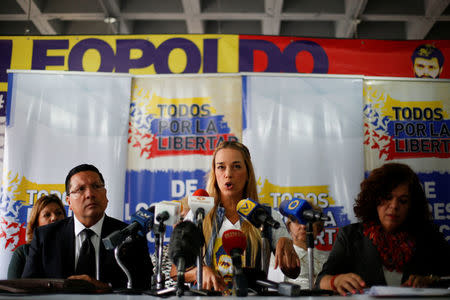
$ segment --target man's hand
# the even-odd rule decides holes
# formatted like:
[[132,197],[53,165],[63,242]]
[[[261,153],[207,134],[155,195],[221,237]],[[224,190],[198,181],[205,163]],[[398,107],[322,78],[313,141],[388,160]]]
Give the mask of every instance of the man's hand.
[[287,276],[294,279],[297,278],[300,273],[300,260],[294,249],[292,240],[285,237],[283,237],[278,240],[276,247],[275,258],[275,270],[279,265],[282,272]]
[[110,290],[111,288],[108,284],[97,280],[93,278],[88,275],[73,275],[67,278],[68,279],[83,280],[88,282],[92,284],[99,290]]

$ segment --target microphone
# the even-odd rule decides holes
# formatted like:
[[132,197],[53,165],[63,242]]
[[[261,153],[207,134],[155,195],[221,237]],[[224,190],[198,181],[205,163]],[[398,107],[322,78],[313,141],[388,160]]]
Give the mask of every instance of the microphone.
[[131,219],[131,223],[126,227],[120,230],[114,232],[110,234],[106,237],[102,239],[103,244],[107,250],[111,250],[115,248],[119,245],[128,237],[138,232],[142,235],[144,235],[151,230],[153,226],[154,213],[154,208],[150,207],[149,209],[140,208],[136,213],[132,215]]
[[188,203],[189,207],[192,211],[197,220],[197,215],[200,214],[200,221],[202,221],[204,217],[214,206],[214,197],[210,197],[207,191],[203,189],[197,189],[192,195],[188,196]]
[[249,198],[242,200],[238,202],[237,206],[237,210],[240,215],[244,217],[249,221],[256,227],[260,227],[262,225],[267,225],[272,227],[276,229],[280,227],[280,223],[276,221],[272,218],[271,213],[270,207],[266,207],[256,202]]
[[153,206],[155,207],[155,219],[154,224],[156,225],[162,223],[166,224],[164,225],[172,226],[178,223],[180,218],[180,203],[171,201],[162,201],[157,203],[156,202]]
[[[204,219],[206,215],[214,206],[214,198],[209,196],[208,192],[203,189],[197,189],[193,194],[188,196],[188,205],[194,215],[194,221],[201,232],[203,232],[202,225]],[[197,286],[198,290],[202,290],[203,280],[203,273],[202,248],[197,255]]]
[[233,265],[239,268],[242,268],[241,256],[245,250],[247,245],[246,240],[244,233],[240,230],[235,229],[231,229],[224,232],[222,236],[222,241],[223,247],[226,253],[231,257],[233,261]]
[[163,258],[163,251],[164,237],[166,230],[166,225],[174,226],[179,221],[180,213],[180,203],[176,202],[166,201],[162,201],[157,203],[153,204],[155,211],[155,216],[153,230],[155,237],[156,270],[155,274],[152,277],[152,288],[156,288],[158,290],[164,289],[165,279],[164,273],[162,272]]
[[242,266],[242,260],[241,256],[245,250],[247,245],[245,236],[241,230],[231,229],[224,232],[222,236],[222,241],[223,247],[226,253],[232,258],[233,268],[233,288],[236,296],[247,296],[248,292],[248,284],[246,276],[244,274]]
[[170,239],[169,250],[169,257],[176,266],[177,268],[177,295],[181,296],[184,291],[184,276],[185,270],[195,264],[197,255],[204,242],[203,234],[193,222],[189,221],[184,221],[175,226]]
[[203,189],[199,189],[197,190],[191,195],[196,196],[202,196],[209,197],[209,193],[205,190]]
[[298,198],[294,198],[290,200],[283,200],[280,204],[279,210],[282,215],[293,218],[299,222],[299,223],[304,225],[309,222],[324,221],[328,221],[329,217],[325,215],[319,210],[314,210],[308,201],[303,199]]

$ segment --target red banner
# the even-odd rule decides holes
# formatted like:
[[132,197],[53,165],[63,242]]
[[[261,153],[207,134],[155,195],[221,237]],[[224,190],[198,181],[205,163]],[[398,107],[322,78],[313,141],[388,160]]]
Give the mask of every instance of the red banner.
[[374,76],[450,78],[450,63],[445,61],[450,59],[450,40],[425,40],[403,41],[339,39],[319,39],[295,37],[280,37],[274,36],[270,37],[249,35],[241,35],[239,41],[239,72],[276,72],[338,74]]

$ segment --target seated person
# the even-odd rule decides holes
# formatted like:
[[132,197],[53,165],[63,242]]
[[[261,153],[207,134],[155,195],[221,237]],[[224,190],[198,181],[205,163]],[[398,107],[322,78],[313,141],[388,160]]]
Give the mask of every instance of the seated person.
[[[162,263],[161,270],[165,278],[165,282],[164,286],[165,288],[172,287],[176,286],[176,282],[172,279],[170,275],[172,263],[169,257],[169,243],[166,239],[166,243],[163,247]],[[181,206],[180,219],[183,220],[186,215],[190,210],[188,205],[188,201],[187,196],[183,198],[182,197],[181,201]],[[153,273],[156,273],[157,261],[157,257],[156,253],[157,249],[155,249],[154,255],[151,255],[151,259],[154,267],[153,269]]]
[[29,249],[30,244],[33,238],[34,228],[52,223],[62,219],[66,217],[66,212],[62,201],[57,195],[53,194],[49,195],[42,195],[33,205],[27,227],[27,231],[26,235],[27,243],[19,246],[14,252],[9,265],[7,279],[17,279],[21,277],[25,264]]
[[[232,277],[232,268],[231,259],[225,252],[222,245],[222,234],[229,229],[239,229],[245,234],[247,242],[247,248],[244,252],[243,266],[252,268],[261,269],[260,249],[261,239],[260,230],[238,214],[237,204],[240,200],[248,198],[258,201],[255,176],[248,148],[244,145],[236,141],[225,141],[218,145],[213,153],[212,165],[207,184],[207,190],[210,196],[215,198],[215,204],[212,210],[207,214],[203,223],[203,231],[206,243],[205,248],[205,265],[203,269],[203,288],[218,291],[222,291],[226,294],[231,293]],[[281,220],[281,228],[270,230],[272,238],[272,247],[275,251],[275,269],[279,266],[284,273],[297,278],[300,270],[300,262],[294,249],[292,241],[285,227],[280,214],[272,209],[274,220]],[[196,278],[197,267],[185,272],[185,282],[194,282]],[[176,275],[176,269],[173,265],[171,275]]]
[[[302,266],[300,274],[297,278],[293,279],[286,276],[284,277],[284,281],[300,285],[302,289],[309,289],[309,260],[307,247],[306,230],[306,225],[300,223],[294,219],[289,218],[286,222],[286,226],[294,242],[294,248],[300,260],[301,266]],[[313,260],[314,274],[313,279],[317,277],[318,273],[322,270],[322,267],[328,257],[329,252],[316,249],[314,249],[313,256]],[[313,233],[314,239],[323,231],[324,225],[324,221],[318,221],[313,224]],[[320,207],[316,206],[311,203],[314,209],[321,211]]]
[[431,220],[428,202],[418,177],[408,165],[397,163],[388,163],[370,172],[370,176],[361,183],[361,190],[357,198],[354,208],[355,215],[362,222],[348,225],[340,229],[328,259],[318,277],[315,284],[322,289],[333,290],[342,295],[360,293],[366,288],[376,285],[426,287],[433,284],[437,276],[450,275],[450,246],[443,236],[435,227]]
[[[125,274],[116,262],[113,250],[106,250],[101,240],[113,232],[125,228],[127,224],[119,220],[106,216],[105,212],[108,202],[103,176],[94,165],[83,164],[74,168],[68,173],[65,183],[67,196],[66,200],[74,216],[45,226],[36,228],[22,276],[24,278],[58,278],[81,279],[91,282],[100,289],[117,288],[126,288],[128,280]],[[133,288],[148,288],[151,282],[152,266],[146,240],[142,238],[138,239],[122,248],[121,259],[131,274],[133,282]]]

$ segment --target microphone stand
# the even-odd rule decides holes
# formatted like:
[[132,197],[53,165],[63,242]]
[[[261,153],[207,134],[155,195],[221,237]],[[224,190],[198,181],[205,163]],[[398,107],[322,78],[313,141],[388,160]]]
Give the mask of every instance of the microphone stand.
[[123,289],[114,290],[114,293],[129,294],[142,294],[142,290],[139,290],[133,289],[133,283],[131,274],[120,258],[119,254],[121,250],[124,245],[132,242],[133,240],[133,235],[129,235],[123,242],[114,249],[114,255],[118,265],[122,269],[125,274],[127,278],[127,288]]
[[[156,292],[156,295],[160,296],[171,292],[175,292],[177,296],[219,296],[223,294],[219,291],[215,291],[202,289],[203,284],[203,275],[202,277],[203,269],[203,263],[202,259],[203,255],[203,247],[200,247],[198,254],[196,258],[197,274],[197,288],[190,288],[187,286],[185,284],[184,272],[180,272],[180,270],[184,270],[185,266],[185,262],[184,259],[177,261],[177,287],[168,288],[163,291]],[[205,212],[203,208],[199,208],[195,213],[194,222],[199,230],[203,237],[202,224],[203,220],[205,216]]]
[[154,226],[155,242],[156,264],[156,271],[152,279],[152,288],[156,288],[156,290],[161,290],[165,288],[165,276],[162,272],[163,247],[164,243],[164,235],[166,230],[166,226],[162,221],[156,226]]
[[[189,289],[190,290],[185,291],[185,295],[192,296],[192,295],[211,296],[218,296],[222,294],[221,292],[217,291],[206,290],[202,288],[203,284],[203,246],[199,248],[199,252],[196,258],[197,276],[196,278],[197,282],[197,287]],[[197,227],[203,236],[203,229],[202,225],[205,215],[205,210],[202,208],[198,208],[195,213],[195,223]]]
[[169,218],[169,214],[161,214],[158,218],[159,224],[155,224],[153,227],[155,238],[155,243],[156,265],[156,271],[152,278],[151,291],[146,293],[147,294],[155,296],[166,296],[170,294],[174,294],[178,291],[176,287],[171,287],[165,288],[165,276],[162,272],[163,249],[164,243],[164,237],[166,229],[166,225],[163,222]]
[[262,224],[259,229],[260,229],[261,233],[261,268],[262,270],[265,274],[267,277],[270,261],[270,245],[269,240],[267,236],[267,232],[265,226],[264,228],[264,224]]
[[[261,269],[264,274],[265,278],[266,279],[267,279],[268,271],[270,263],[270,245],[269,240],[267,236],[267,231],[264,225],[264,223],[263,222],[259,228],[261,233]],[[261,294],[264,295],[268,293],[268,287],[266,286],[261,286]]]
[[[202,259],[203,253],[203,247],[204,246],[200,247],[196,262],[197,268],[197,290],[201,290],[203,285],[203,263]],[[195,221],[197,227],[202,234],[203,234],[202,223],[204,219],[205,215],[205,211],[203,208],[199,208],[196,210]]]
[[313,289],[314,277],[314,254],[313,254],[315,246],[314,244],[313,221],[307,221],[306,226],[306,236],[308,256],[308,267],[309,275],[308,273],[309,289],[307,290],[301,290],[299,295],[306,296],[312,296],[329,295],[333,295],[333,291],[326,290],[320,289]]
[[130,243],[132,240],[131,236],[129,236],[118,246],[115,248],[114,253],[115,258],[118,264],[122,270],[123,270],[127,277],[127,289],[132,289],[132,278],[130,273],[119,257],[119,253],[121,249],[126,243]]
[[313,226],[313,222],[309,221],[308,221],[306,225],[306,238],[307,242],[308,260],[308,266],[309,274],[308,278],[309,282],[309,289],[311,290],[313,289],[314,275],[314,256],[313,252],[314,250],[314,241]]

